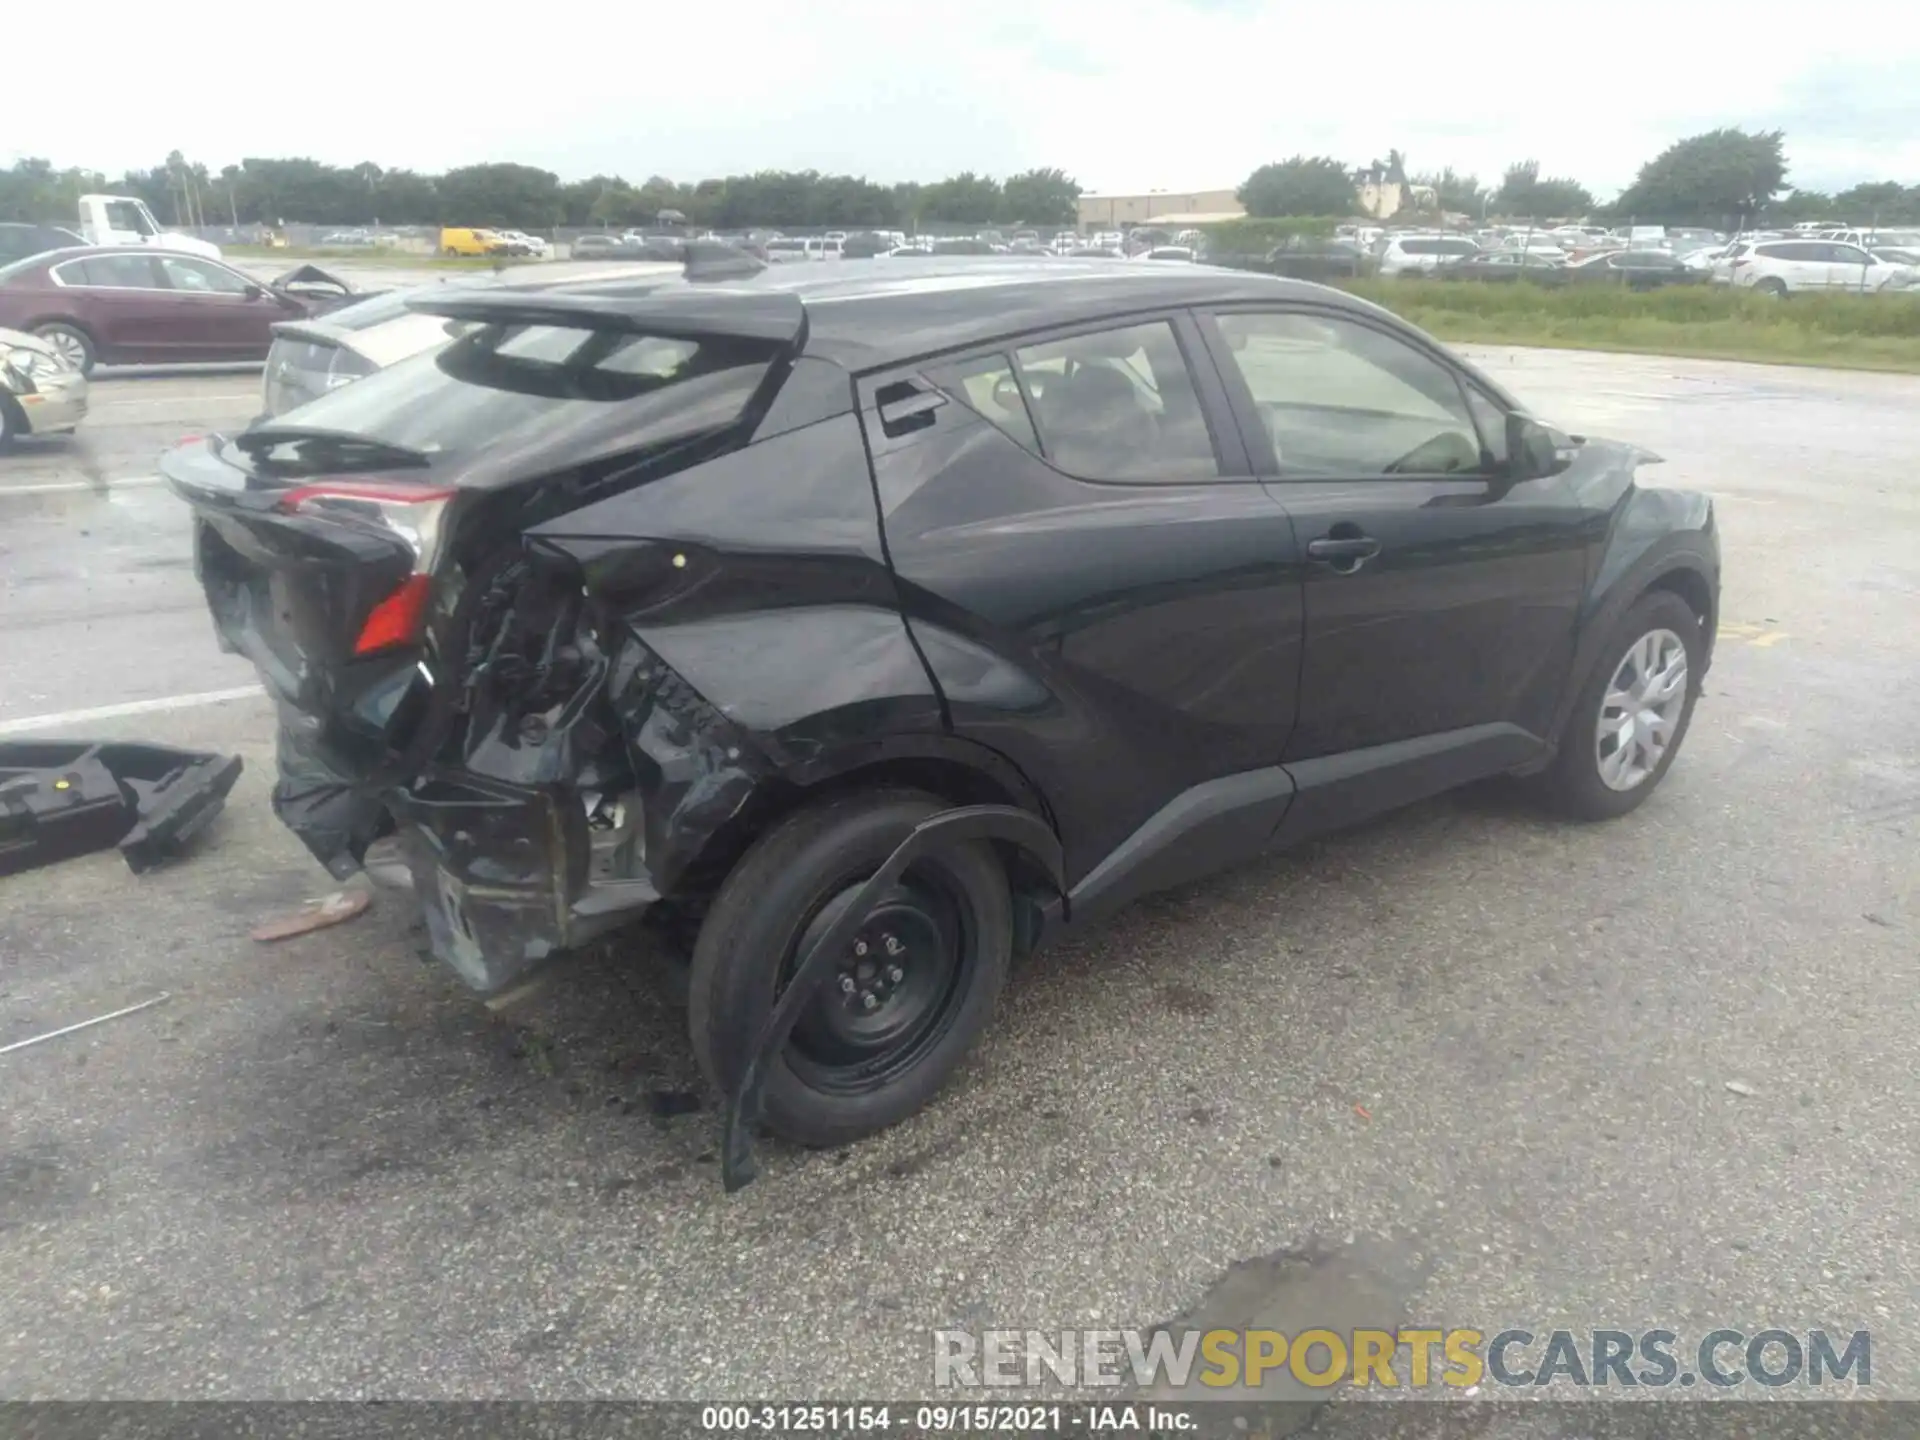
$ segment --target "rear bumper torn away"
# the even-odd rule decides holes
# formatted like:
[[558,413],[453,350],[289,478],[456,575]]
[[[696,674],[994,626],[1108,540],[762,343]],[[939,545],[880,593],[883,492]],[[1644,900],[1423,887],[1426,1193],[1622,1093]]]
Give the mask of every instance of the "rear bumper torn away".
[[242,771],[241,758],[139,743],[66,741],[0,742],[0,875],[16,873],[118,845],[131,870],[141,874],[183,848],[219,812]]

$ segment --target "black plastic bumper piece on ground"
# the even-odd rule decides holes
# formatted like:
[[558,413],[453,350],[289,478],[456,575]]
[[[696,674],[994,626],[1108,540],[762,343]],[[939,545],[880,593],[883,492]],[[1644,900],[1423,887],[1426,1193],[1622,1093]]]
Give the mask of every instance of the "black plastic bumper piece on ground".
[[1065,894],[1064,861],[1058,836],[1036,815],[1012,807],[987,805],[955,808],[931,816],[915,827],[809,950],[799,958],[792,978],[742,1061],[724,1106],[721,1169],[724,1188],[730,1194],[749,1184],[759,1173],[752,1152],[753,1129],[758,1122],[767,1069],[783,1048],[799,1018],[833,968],[833,957],[845,949],[884,894],[898,882],[912,863],[938,847],[980,840],[1004,840],[1027,854],[1042,867],[1058,893]]
[[139,743],[61,741],[0,742],[0,875],[16,873],[118,845],[133,872],[143,873],[181,848],[218,813],[242,770],[241,758]]

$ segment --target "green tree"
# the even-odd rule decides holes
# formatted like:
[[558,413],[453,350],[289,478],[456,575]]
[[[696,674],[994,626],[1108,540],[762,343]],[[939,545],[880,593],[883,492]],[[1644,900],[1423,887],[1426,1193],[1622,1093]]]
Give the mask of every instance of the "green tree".
[[1493,200],[1493,206],[1509,216],[1537,219],[1571,219],[1585,216],[1593,209],[1594,201],[1590,192],[1576,181],[1560,177],[1540,177],[1539,161],[1527,160],[1509,167]]
[[1895,182],[1869,182],[1856,185],[1833,196],[1830,208],[1839,218],[1852,224],[1909,225],[1920,222],[1920,186],[1905,187]]
[[1059,168],[1033,170],[1009,176],[1002,182],[1002,204],[1000,218],[1011,223],[1039,226],[1070,226],[1077,220],[1077,202],[1083,188]]
[[458,168],[440,176],[437,185],[441,224],[534,228],[554,225],[564,211],[558,177],[549,171],[513,163],[491,163]]
[[1785,187],[1787,171],[1781,130],[1748,133],[1730,126],[1680,140],[1642,166],[1635,181],[1613,204],[1613,211],[1623,217],[1654,223],[1731,225],[1760,214]]
[[1332,158],[1297,155],[1287,160],[1260,166],[1247,179],[1235,194],[1250,216],[1257,218],[1348,215],[1353,211],[1356,201],[1355,187],[1347,166]]
[[1458,174],[1449,166],[1440,171],[1416,176],[1413,183],[1433,188],[1442,211],[1478,216],[1491,198],[1491,192],[1481,184],[1476,176]]
[[1001,186],[993,179],[968,171],[924,187],[920,196],[920,216],[923,220],[960,224],[984,225],[994,221],[1001,212],[1003,197]]

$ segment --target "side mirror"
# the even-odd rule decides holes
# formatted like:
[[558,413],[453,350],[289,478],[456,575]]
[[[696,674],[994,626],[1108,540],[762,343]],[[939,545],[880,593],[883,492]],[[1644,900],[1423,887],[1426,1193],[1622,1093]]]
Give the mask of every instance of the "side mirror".
[[262,286],[249,284],[242,292],[245,299],[252,301],[256,301],[264,297],[266,291]]
[[1557,473],[1561,468],[1557,438],[1550,428],[1530,416],[1514,413],[1507,417],[1506,432],[1509,473],[1514,481],[1545,478]]

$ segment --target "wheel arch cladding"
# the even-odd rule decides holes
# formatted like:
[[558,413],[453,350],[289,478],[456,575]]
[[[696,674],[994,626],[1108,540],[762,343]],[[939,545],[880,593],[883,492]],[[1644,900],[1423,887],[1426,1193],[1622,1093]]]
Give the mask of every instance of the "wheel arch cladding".
[[[681,874],[681,889],[695,893],[718,885],[760,835],[799,809],[839,795],[889,789],[917,792],[955,807],[993,805],[1022,810],[1053,829],[1053,820],[1037,790],[1008,760],[983,746],[951,735],[895,736],[826,755],[805,770],[772,774],[751,790],[736,813],[709,833]],[[1053,887],[1042,866],[1010,842],[992,841],[1015,891],[1037,894]]]

